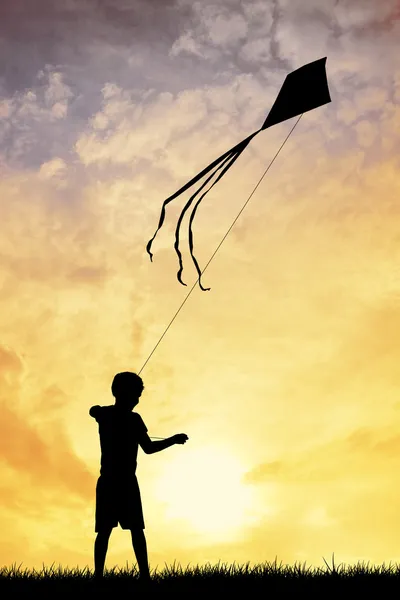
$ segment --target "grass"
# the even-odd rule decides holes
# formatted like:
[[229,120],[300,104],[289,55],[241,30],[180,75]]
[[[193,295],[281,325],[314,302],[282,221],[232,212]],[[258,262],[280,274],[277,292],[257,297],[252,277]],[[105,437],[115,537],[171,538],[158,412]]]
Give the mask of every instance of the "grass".
[[162,572],[152,571],[152,582],[148,588],[139,583],[137,570],[119,569],[105,570],[104,580],[98,583],[93,580],[93,572],[87,566],[83,571],[62,569],[60,565],[56,571],[51,565],[50,571],[43,566],[42,571],[20,571],[14,567],[0,569],[0,593],[2,598],[7,599],[15,596],[19,598],[32,597],[37,593],[42,597],[52,598],[69,597],[73,594],[94,594],[101,597],[119,593],[151,598],[161,595],[168,598],[171,593],[174,598],[198,598],[207,596],[207,600],[238,594],[251,593],[258,596],[289,597],[306,593],[308,597],[320,598],[328,593],[341,593],[345,598],[363,593],[397,593],[400,588],[400,567],[395,565],[371,567],[359,563],[354,566],[336,566],[332,555],[332,568],[324,559],[327,569],[306,567],[306,563],[292,566],[277,564],[276,558],[274,563],[266,563],[254,566],[217,564],[203,567],[187,567],[184,571],[180,565],[165,568]]

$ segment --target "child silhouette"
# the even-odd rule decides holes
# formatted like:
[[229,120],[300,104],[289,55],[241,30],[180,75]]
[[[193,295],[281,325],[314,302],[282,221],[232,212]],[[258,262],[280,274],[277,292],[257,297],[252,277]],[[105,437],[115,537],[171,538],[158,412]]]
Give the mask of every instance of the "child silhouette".
[[146,539],[143,531],[145,527],[139,486],[136,475],[138,444],[147,455],[158,452],[176,444],[184,444],[188,439],[187,434],[178,434],[161,441],[152,441],[147,434],[147,429],[140,415],[131,411],[138,403],[144,387],[141,377],[131,372],[123,372],[115,375],[111,388],[115,401],[115,405],[103,406],[92,406],[88,413],[98,422],[101,450],[101,467],[96,489],[95,531],[97,535],[94,546],[95,579],[102,579],[109,538],[113,528],[120,524],[122,529],[131,531],[132,543],[142,581],[150,581]]

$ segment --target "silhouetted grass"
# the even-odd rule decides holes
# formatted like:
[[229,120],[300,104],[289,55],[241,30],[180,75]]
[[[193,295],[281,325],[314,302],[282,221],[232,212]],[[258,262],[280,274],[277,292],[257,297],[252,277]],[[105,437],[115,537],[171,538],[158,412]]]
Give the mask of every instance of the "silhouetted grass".
[[43,566],[42,571],[21,571],[19,567],[4,568],[0,570],[0,593],[2,598],[15,598],[33,597],[38,593],[40,598],[47,597],[58,598],[67,596],[76,600],[83,594],[92,594],[96,596],[124,594],[132,594],[141,597],[173,596],[173,598],[195,598],[206,595],[207,599],[239,594],[254,594],[273,598],[307,594],[307,597],[322,598],[328,594],[337,593],[346,598],[358,594],[375,593],[382,594],[397,593],[400,588],[400,566],[395,565],[370,567],[364,563],[346,567],[342,565],[335,566],[333,554],[331,568],[324,559],[327,569],[306,567],[306,563],[291,566],[274,563],[263,563],[250,568],[249,563],[245,565],[228,565],[219,563],[215,566],[195,567],[188,566],[184,571],[180,565],[165,568],[162,572],[153,571],[150,585],[139,583],[137,570],[119,569],[105,570],[104,579],[100,582],[94,581],[93,572],[87,567],[82,571],[50,567],[50,571]]

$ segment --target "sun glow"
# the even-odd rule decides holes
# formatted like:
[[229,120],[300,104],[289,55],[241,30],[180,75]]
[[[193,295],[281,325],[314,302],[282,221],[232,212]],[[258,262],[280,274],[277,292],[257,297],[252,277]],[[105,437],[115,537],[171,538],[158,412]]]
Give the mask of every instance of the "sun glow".
[[165,516],[171,520],[178,519],[185,522],[194,533],[205,536],[208,541],[233,539],[247,525],[253,525],[257,519],[256,511],[260,516],[253,487],[244,485],[242,479],[245,469],[238,459],[219,448],[204,448],[196,450],[185,449],[183,454],[167,465],[162,475],[157,481],[155,494],[165,507]]

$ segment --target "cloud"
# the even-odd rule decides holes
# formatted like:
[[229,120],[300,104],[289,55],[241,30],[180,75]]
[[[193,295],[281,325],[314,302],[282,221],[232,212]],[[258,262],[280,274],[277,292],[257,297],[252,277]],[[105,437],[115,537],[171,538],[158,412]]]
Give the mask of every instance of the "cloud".
[[256,127],[265,116],[265,105],[260,95],[272,98],[273,90],[263,89],[258,81],[251,75],[243,75],[226,85],[221,84],[208,89],[196,88],[181,92],[175,96],[169,93],[149,94],[142,98],[135,98],[135,93],[116,89],[106,94],[102,110],[94,115],[87,130],[81,134],[76,143],[75,149],[80,159],[86,166],[96,163],[133,164],[142,169],[146,167],[146,162],[165,170],[165,177],[178,177],[185,161],[185,172],[201,168],[200,156],[214,146],[214,155],[225,151]]
[[255,53],[258,49],[257,41],[262,40],[268,48],[267,34],[272,25],[272,5],[266,5],[258,1],[253,2],[218,4],[211,2],[205,3],[196,2],[192,4],[194,14],[190,23],[172,45],[170,55],[175,57],[182,53],[192,54],[202,59],[220,60],[223,55],[230,56],[235,60],[237,49],[242,47],[241,57],[247,60],[255,59]]
[[[400,436],[394,432],[395,428],[387,425],[383,427],[363,427],[355,429],[341,438],[334,439],[322,444],[314,445],[309,449],[300,453],[296,452],[290,457],[290,451],[285,459],[261,463],[246,473],[243,480],[244,484],[283,483],[317,483],[322,486],[328,482],[343,482],[344,480],[359,481],[361,486],[368,479],[371,483],[380,478],[388,478],[388,483],[396,465],[400,460],[399,456]],[[343,457],[346,457],[346,469],[343,469]]]
[[109,273],[107,269],[103,267],[83,267],[72,270],[68,276],[71,284],[78,283],[76,284],[81,284],[104,283],[106,278]]
[[244,60],[255,64],[260,65],[270,60],[270,48],[264,39],[260,38],[259,39],[255,39],[243,45],[240,51],[239,56]]
[[[396,366],[398,359],[398,336],[400,332],[400,314],[396,300],[388,290],[386,298],[370,301],[368,307],[359,311],[357,319],[353,321],[352,327],[339,345],[336,353],[332,357],[330,362],[309,375],[310,381],[322,392],[327,389],[330,395],[335,391],[353,385],[353,396],[356,403],[362,404],[362,398],[357,399],[356,390],[367,385],[371,393],[371,386],[384,388],[391,399],[395,388],[400,384]],[[373,408],[365,409],[365,416]],[[363,398],[366,403],[368,398]]]
[[81,135],[76,144],[76,150],[82,162],[87,165],[93,162],[101,162],[105,161],[127,163],[135,160],[152,160],[169,144],[172,137],[186,136],[203,121],[206,115],[206,109],[199,93],[182,92],[176,100],[170,93],[163,93],[158,96],[155,102],[139,102],[130,103],[128,99],[124,99],[117,93],[112,99],[108,95],[103,111],[95,115],[94,124],[98,123],[99,118],[106,119],[111,126],[108,134],[104,140],[103,128],[100,136],[93,132]]
[[15,384],[17,384],[24,371],[24,362],[21,356],[20,356],[11,348],[5,345],[0,345],[0,377],[3,386],[11,387]]
[[[37,74],[37,83],[36,87],[3,99],[0,121],[0,142],[4,158],[10,167],[17,168],[27,165],[31,166],[46,162],[54,161],[54,153],[61,148],[61,136],[68,140],[74,128],[69,132],[70,123],[65,125],[59,124],[67,119],[70,100],[74,97],[69,85],[63,84],[63,73],[47,69]],[[64,146],[64,156],[68,155],[68,148]]]
[[232,9],[232,7],[210,4],[206,5],[196,2],[193,5],[197,20],[196,26],[187,31],[179,38],[174,43],[171,49],[171,55],[176,56],[179,52],[184,51],[193,52],[202,56],[201,48],[211,45],[218,48],[219,52],[224,49],[228,49],[247,37],[248,27],[246,20],[239,10]]
[[[315,564],[325,549],[334,548],[346,562],[352,562],[365,555],[375,562],[387,556],[388,548],[395,552],[397,529],[397,494],[398,482],[394,473],[398,473],[399,461],[399,437],[396,424],[386,424],[382,426],[359,427],[352,430],[347,434],[319,444],[313,444],[304,452],[288,450],[285,457],[279,460],[261,463],[248,472],[243,482],[264,491],[265,502],[277,507],[279,512],[273,520],[264,519],[259,529],[268,541],[267,546],[275,551],[280,547],[273,542],[273,531],[281,529],[281,540],[285,535],[285,527],[293,526],[296,532],[304,527],[304,540],[298,539],[292,550],[292,555],[303,547],[309,559]],[[286,554],[291,543],[288,538],[289,547],[285,542],[281,551]],[[309,538],[310,526],[313,530],[313,539]],[[376,537],[383,541],[376,545]],[[249,541],[254,532],[249,532]],[[343,427],[347,424],[343,418]]]
[[377,24],[384,23],[391,20],[398,8],[398,4],[397,0],[383,0],[378,4],[372,0],[340,0],[334,4],[334,13],[340,27],[346,30],[350,29],[354,31],[358,29],[365,29],[370,27],[374,28]]
[[66,180],[67,172],[68,167],[66,163],[63,159],[55,158],[41,164],[38,174],[39,181],[40,180],[48,181],[54,184],[57,189],[65,189],[69,186]]
[[3,71],[2,82],[8,91],[19,91],[33,85],[37,73],[45,64],[62,65],[76,74],[80,72],[83,64],[90,65],[91,78],[97,78],[100,71],[110,70],[122,64],[117,50],[132,49],[137,54],[142,46],[149,43],[161,46],[166,43],[171,43],[184,21],[190,18],[191,11],[189,6],[181,8],[175,0],[135,0],[131,3],[124,0],[86,0],[81,2],[67,1],[61,4],[53,0],[43,0],[33,9],[29,0],[5,0],[0,6],[0,37],[2,41],[2,56],[8,68]]
[[[27,495],[27,486],[33,490],[56,489],[63,488],[79,496],[89,498],[92,491],[92,478],[85,466],[76,456],[72,450],[58,419],[54,418],[51,422],[47,421],[48,432],[51,436],[51,440],[40,434],[36,426],[30,423],[29,410],[21,405],[21,395],[23,391],[23,377],[25,369],[22,360],[12,348],[0,345],[0,398],[2,414],[0,437],[0,454],[3,472],[5,481],[12,475],[13,480],[18,475],[27,479],[23,495]],[[57,408],[63,400],[61,390],[51,387],[46,390],[41,398],[42,404],[36,404],[36,419],[39,411],[49,418],[50,411]],[[20,497],[20,493],[8,496],[12,506],[16,497]],[[61,394],[60,400],[56,400],[57,394]]]

